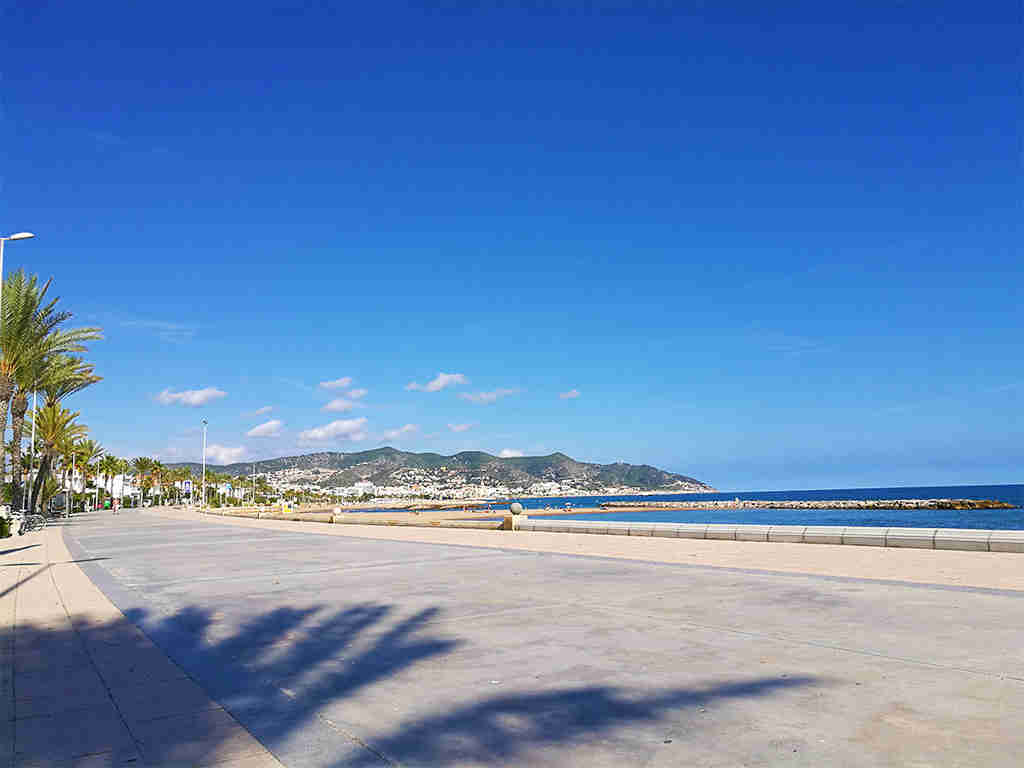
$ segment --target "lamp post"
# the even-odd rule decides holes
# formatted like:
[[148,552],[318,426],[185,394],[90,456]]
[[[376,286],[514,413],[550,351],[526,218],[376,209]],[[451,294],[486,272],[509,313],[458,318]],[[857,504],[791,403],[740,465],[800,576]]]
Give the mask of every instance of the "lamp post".
[[205,509],[206,503],[206,453],[207,431],[207,419],[202,419],[203,429],[202,462],[202,488],[201,509]]
[[66,516],[70,519],[73,509],[73,501],[75,466],[75,454],[72,450],[72,468],[69,485],[69,490],[66,496],[68,500]]
[[23,494],[22,501],[22,513],[27,510],[26,502],[31,500],[29,498],[32,492],[33,484],[34,462],[34,453],[35,439],[36,421],[38,417],[37,406],[37,393],[34,388],[33,393],[30,458],[30,464],[27,483],[26,493]]
[[[35,235],[30,232],[19,232],[6,236],[0,236],[0,325],[2,325],[2,295],[3,273],[3,248],[6,241],[11,240],[20,240],[33,238]],[[0,457],[2,457],[2,466],[0,466],[0,480],[6,480],[6,452],[0,451]],[[0,444],[5,443],[5,434],[0,434]],[[12,481],[15,468],[13,464],[14,460],[12,456]],[[20,446],[17,449],[19,455],[16,460],[20,463]]]
[[[2,284],[3,274],[3,247],[5,242],[9,240],[19,240],[32,238],[36,235],[30,232],[20,232],[5,236],[0,237],[0,284]],[[2,291],[0,291],[0,318],[2,318]]]

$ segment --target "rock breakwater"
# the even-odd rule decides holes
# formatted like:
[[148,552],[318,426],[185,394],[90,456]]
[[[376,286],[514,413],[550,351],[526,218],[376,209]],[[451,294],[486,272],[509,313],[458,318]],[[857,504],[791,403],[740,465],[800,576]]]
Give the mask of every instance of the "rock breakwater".
[[1006,502],[993,500],[955,499],[818,500],[744,500],[737,499],[713,501],[614,501],[601,503],[600,508],[607,511],[625,511],[650,509],[679,510],[758,509],[867,509],[890,510],[969,510],[992,509],[1015,509],[1014,505]]

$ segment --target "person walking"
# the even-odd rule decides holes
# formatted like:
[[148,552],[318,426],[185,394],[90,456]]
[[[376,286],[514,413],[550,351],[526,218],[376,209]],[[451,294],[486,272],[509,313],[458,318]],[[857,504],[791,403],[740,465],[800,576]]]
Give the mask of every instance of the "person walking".
[[112,507],[113,514],[116,515],[119,513],[119,507],[120,503],[118,498],[115,497],[113,500]]

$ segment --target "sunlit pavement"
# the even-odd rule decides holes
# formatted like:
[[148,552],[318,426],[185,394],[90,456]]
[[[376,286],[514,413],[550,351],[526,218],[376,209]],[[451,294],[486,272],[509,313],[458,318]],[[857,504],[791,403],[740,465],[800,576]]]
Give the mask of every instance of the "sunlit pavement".
[[[1019,766],[1024,758],[1024,648],[1024,592],[945,587],[435,544],[354,538],[309,530],[242,527],[128,511],[116,517],[100,512],[78,519],[64,531],[76,565],[215,702],[288,766],[515,766],[954,765]],[[215,727],[204,744],[215,748]]]

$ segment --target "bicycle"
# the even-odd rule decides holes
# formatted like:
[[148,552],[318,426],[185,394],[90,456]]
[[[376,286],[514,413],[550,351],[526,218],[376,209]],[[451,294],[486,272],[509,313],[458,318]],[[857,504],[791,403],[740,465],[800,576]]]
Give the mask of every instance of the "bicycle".
[[47,526],[47,519],[41,515],[34,514],[26,516],[26,517],[22,527],[22,532],[30,532],[42,530]]
[[44,516],[36,514],[30,514],[26,515],[17,513],[13,513],[10,518],[13,528],[15,523],[20,520],[21,524],[18,528],[19,535],[42,530],[47,526],[47,520]]

